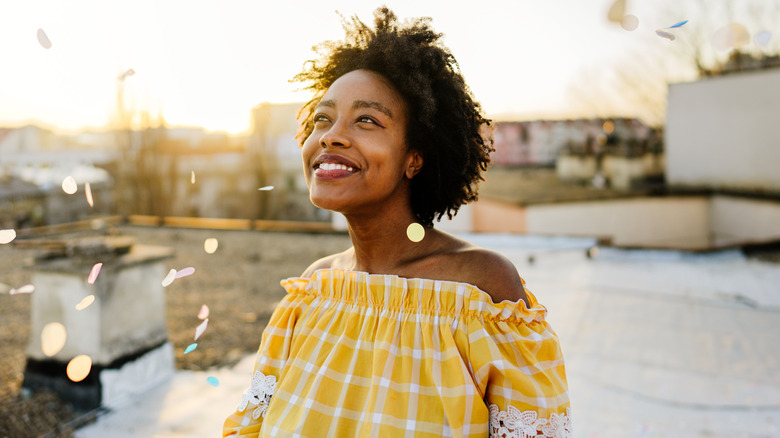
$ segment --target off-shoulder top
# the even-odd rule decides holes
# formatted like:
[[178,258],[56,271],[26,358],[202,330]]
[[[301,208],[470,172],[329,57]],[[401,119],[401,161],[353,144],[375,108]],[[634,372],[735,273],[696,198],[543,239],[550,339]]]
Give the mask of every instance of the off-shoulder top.
[[526,290],[530,308],[522,301],[493,303],[489,295],[472,284],[334,269],[317,270],[310,278],[289,278],[280,283],[289,292],[276,309],[264,331],[249,387],[234,413],[226,419],[222,436],[243,437],[488,437],[571,437],[572,431],[564,363],[557,336],[545,320],[547,310]]

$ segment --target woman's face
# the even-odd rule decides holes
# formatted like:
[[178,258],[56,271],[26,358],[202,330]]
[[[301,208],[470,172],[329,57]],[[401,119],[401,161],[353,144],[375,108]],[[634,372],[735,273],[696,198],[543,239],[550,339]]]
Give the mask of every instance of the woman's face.
[[335,81],[327,91],[313,113],[314,128],[302,147],[304,174],[309,188],[311,201],[318,207],[347,214],[381,213],[386,208],[409,207],[409,180],[423,166],[420,154],[407,148],[405,139],[407,118],[406,106],[402,98],[381,75],[367,70],[357,70],[346,74]]

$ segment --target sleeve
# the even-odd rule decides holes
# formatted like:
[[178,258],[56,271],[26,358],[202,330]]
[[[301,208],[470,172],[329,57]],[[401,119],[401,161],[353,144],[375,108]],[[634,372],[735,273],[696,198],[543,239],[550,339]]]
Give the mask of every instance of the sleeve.
[[520,319],[486,318],[475,321],[470,333],[470,355],[474,379],[484,395],[484,400],[489,413],[489,437],[534,437],[571,438],[572,432],[569,398],[563,358],[558,338],[541,314],[529,320]]
[[235,412],[227,417],[223,425],[223,437],[244,438],[258,438],[263,418],[272,400],[277,381],[280,376],[289,356],[289,352],[293,341],[295,324],[299,318],[305,304],[301,296],[288,294],[276,308],[268,324],[264,330],[251,378],[250,385],[244,392]]

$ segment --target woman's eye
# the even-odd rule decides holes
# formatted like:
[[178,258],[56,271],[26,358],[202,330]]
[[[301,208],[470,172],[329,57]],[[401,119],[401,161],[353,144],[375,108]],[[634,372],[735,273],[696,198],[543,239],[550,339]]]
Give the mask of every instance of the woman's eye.
[[330,120],[324,115],[322,114],[315,114],[313,118],[313,122],[316,123],[322,121],[326,122]]
[[360,116],[357,121],[360,122],[372,123],[373,124],[378,124],[374,119],[368,116]]

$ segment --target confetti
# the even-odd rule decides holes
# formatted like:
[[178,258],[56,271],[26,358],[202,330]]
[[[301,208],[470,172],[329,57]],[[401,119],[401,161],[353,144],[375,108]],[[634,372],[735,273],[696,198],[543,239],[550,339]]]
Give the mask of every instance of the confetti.
[[194,170],[192,170],[191,173],[191,184],[195,184],[196,180],[196,178]]
[[96,263],[92,268],[88,277],[87,282],[90,284],[94,284],[97,278],[102,267],[103,263]]
[[626,0],[615,0],[611,6],[608,12],[608,19],[613,22],[617,23],[621,21],[625,14],[626,4]]
[[411,224],[407,227],[407,237],[413,242],[419,242],[424,239],[425,230],[421,224],[415,222]]
[[12,288],[9,292],[10,295],[21,294],[28,294],[34,292],[35,288],[35,286],[31,284],[26,284],[21,287],[16,289]]
[[750,42],[750,34],[748,30],[744,25],[737,23],[730,23],[728,26],[734,34],[734,39],[733,48],[739,48],[749,44]]
[[204,319],[208,317],[209,315],[209,308],[204,303],[201,308],[197,316],[198,316],[199,319]]
[[80,311],[84,309],[93,303],[95,299],[94,295],[90,295],[86,297],[85,297],[80,303],[75,306],[75,309]]
[[270,186],[265,186],[258,189],[260,191],[269,191],[274,189],[274,186],[272,185],[268,185]]
[[218,247],[218,240],[215,238],[209,238],[205,240],[204,245],[204,249],[206,253],[211,254],[215,253]]
[[16,233],[14,229],[3,229],[1,230],[0,231],[0,244],[5,244],[9,243],[15,239],[16,237]]
[[69,379],[74,382],[79,382],[85,379],[90,374],[92,363],[92,359],[87,355],[78,355],[69,362],[66,368],[66,372]]
[[171,269],[167,275],[163,280],[162,282],[162,286],[165,287],[169,286],[174,280],[176,276],[177,271],[175,269]]
[[754,37],[756,44],[763,48],[767,46],[772,36],[771,32],[767,31],[759,31]]
[[90,184],[91,183],[87,182],[85,184],[85,189],[86,199],[91,208],[94,206],[94,203]]
[[667,28],[669,29],[677,28],[681,27],[686,24],[689,20],[685,20],[674,24],[671,26]]
[[200,336],[204,333],[208,325],[208,323],[209,319],[207,317],[201,324],[197,326],[194,339],[195,340],[197,341]]
[[131,68],[127,70],[118,77],[118,80],[123,81],[127,78],[127,77],[132,76],[135,74],[135,71]]
[[196,271],[193,267],[188,267],[183,269],[176,272],[175,274],[175,278],[177,279],[191,275]]
[[676,38],[674,34],[667,32],[663,30],[657,30],[655,31],[658,36],[668,39],[673,42]]
[[211,386],[215,387],[219,386],[219,382],[217,378],[213,376],[209,376],[206,380]]
[[187,354],[193,351],[197,348],[198,344],[196,343],[192,343],[194,344],[191,344],[185,349],[184,354]]
[[711,42],[714,48],[721,51],[730,50],[734,45],[735,40],[736,36],[730,27],[726,26],[715,31],[711,38]]
[[72,176],[68,176],[63,180],[62,184],[62,188],[64,192],[68,194],[72,194],[76,193],[77,189],[77,185],[75,180]]
[[52,322],[44,325],[41,335],[42,351],[47,357],[51,357],[57,354],[64,346],[67,338],[67,334],[64,325],[58,322]]
[[46,49],[50,49],[52,46],[52,44],[50,40],[46,34],[43,29],[39,28],[37,31],[37,37],[38,41],[42,47]]
[[639,23],[638,17],[630,14],[625,16],[620,20],[620,24],[623,29],[627,31],[633,31],[638,27]]

